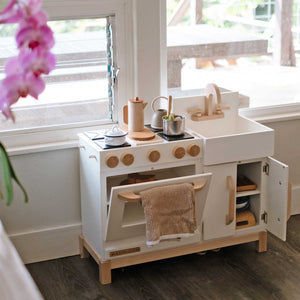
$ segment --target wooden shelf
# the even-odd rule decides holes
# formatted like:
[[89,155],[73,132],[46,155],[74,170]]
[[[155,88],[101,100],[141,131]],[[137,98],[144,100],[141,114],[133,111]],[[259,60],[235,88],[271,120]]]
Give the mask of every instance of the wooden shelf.
[[236,188],[237,192],[248,191],[252,190],[256,190],[257,187],[255,183],[247,177],[243,175],[238,175],[237,178],[237,186]]
[[236,194],[236,198],[247,196],[260,194],[260,190],[249,190],[251,191],[247,191],[237,192]]

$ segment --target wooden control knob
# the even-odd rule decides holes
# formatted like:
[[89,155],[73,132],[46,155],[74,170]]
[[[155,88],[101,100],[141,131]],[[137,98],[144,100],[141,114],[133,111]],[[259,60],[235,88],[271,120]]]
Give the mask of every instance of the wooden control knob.
[[119,162],[119,160],[117,156],[113,155],[108,155],[105,160],[106,164],[109,168],[113,168],[117,166]]
[[121,155],[121,159],[120,159],[123,164],[127,166],[131,165],[134,161],[134,157],[133,154],[129,153],[124,153]]
[[185,153],[185,151],[184,147],[179,146],[175,146],[173,149],[173,155],[178,159],[182,159],[180,158],[184,157]]
[[160,158],[160,152],[154,149],[153,149],[149,150],[149,151],[147,155],[148,159],[152,162],[157,162]]
[[192,156],[194,157],[197,156],[200,152],[200,146],[199,146],[195,144],[190,144],[187,149],[187,153]]

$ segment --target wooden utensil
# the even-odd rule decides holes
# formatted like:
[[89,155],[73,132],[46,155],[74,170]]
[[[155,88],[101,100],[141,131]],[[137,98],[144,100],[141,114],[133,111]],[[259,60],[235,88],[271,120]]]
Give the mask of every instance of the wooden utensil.
[[168,101],[168,109],[167,116],[169,117],[171,112],[172,106],[172,97],[170,94]]

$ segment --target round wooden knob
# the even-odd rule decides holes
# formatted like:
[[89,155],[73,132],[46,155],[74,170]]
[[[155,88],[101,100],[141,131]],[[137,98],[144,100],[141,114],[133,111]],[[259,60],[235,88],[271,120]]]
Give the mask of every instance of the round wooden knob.
[[129,153],[123,153],[121,156],[121,160],[123,164],[127,166],[131,165],[134,161],[134,157],[133,154]]
[[149,151],[147,155],[148,159],[152,162],[157,162],[160,158],[160,152],[154,149],[153,149],[149,150]]
[[184,157],[185,153],[185,151],[184,147],[179,146],[175,146],[173,149],[173,155],[178,159],[182,159],[180,158]]
[[187,149],[187,153],[192,156],[194,157],[197,156],[200,152],[200,146],[199,146],[195,144],[190,144]]
[[109,168],[113,168],[117,166],[119,162],[119,160],[117,156],[113,155],[108,155],[105,160],[106,164]]

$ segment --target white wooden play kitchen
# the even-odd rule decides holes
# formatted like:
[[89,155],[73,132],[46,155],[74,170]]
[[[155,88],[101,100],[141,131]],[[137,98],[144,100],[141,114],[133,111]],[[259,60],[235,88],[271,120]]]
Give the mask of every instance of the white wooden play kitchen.
[[[101,284],[111,283],[111,270],[117,268],[182,255],[248,242],[257,241],[259,253],[267,250],[267,230],[285,241],[288,204],[288,167],[270,157],[273,153],[274,143],[274,130],[238,115],[239,93],[224,90],[220,92],[218,87],[212,84],[207,86],[203,96],[173,99],[172,111],[185,122],[185,133],[177,136],[165,136],[159,129],[151,130],[151,126],[143,126],[137,133],[128,129],[133,127],[130,112],[131,107],[137,108],[136,103],[144,108],[146,104],[140,99],[131,100],[123,116],[129,124],[122,128],[129,131],[125,143],[117,147],[106,145],[101,131],[83,133],[79,135],[80,149],[81,199],[82,219],[82,234],[80,238],[80,247],[81,257],[92,255],[98,264]],[[184,182],[193,187],[193,210],[196,227],[192,234],[163,238],[154,245],[149,246],[148,234],[149,220],[142,194],[155,188],[166,189],[181,186]],[[166,115],[170,116],[171,107]],[[126,116],[128,109],[130,118]],[[170,206],[170,210],[177,209]]]

